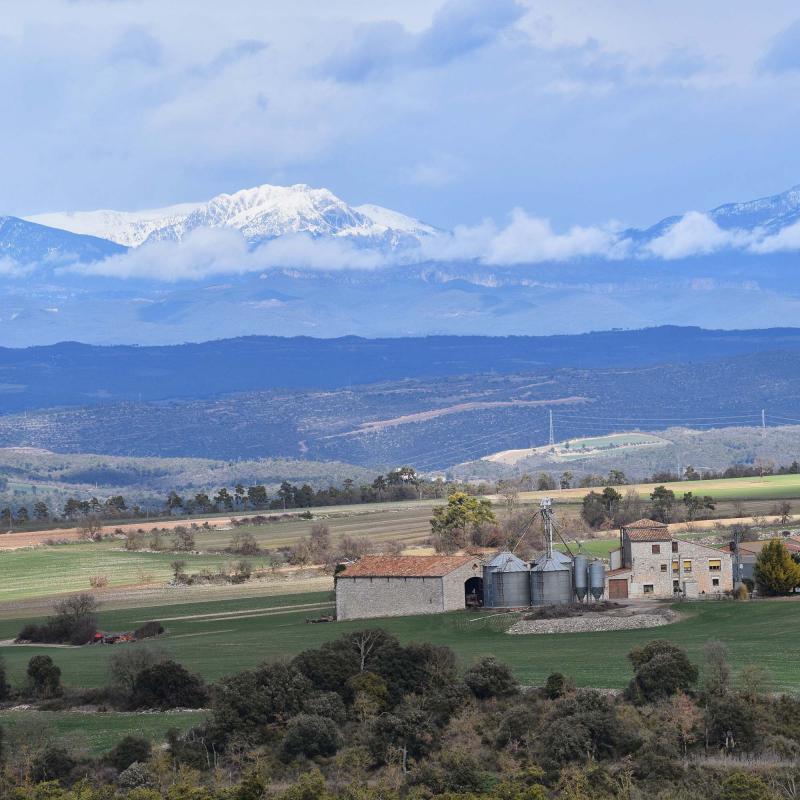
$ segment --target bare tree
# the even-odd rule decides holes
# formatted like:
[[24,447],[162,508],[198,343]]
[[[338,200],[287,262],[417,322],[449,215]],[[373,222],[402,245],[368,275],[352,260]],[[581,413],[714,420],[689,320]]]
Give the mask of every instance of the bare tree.
[[359,658],[359,671],[363,673],[366,668],[366,662],[370,655],[376,647],[384,638],[384,633],[379,629],[367,629],[353,633],[351,638],[352,644]]
[[158,648],[138,646],[115,650],[109,659],[108,666],[112,686],[127,694],[133,693],[136,677],[142,670],[164,661],[167,657],[165,652]]
[[88,515],[82,518],[78,526],[79,531],[82,538],[92,541],[99,541],[102,537],[102,522],[98,516],[94,515]]

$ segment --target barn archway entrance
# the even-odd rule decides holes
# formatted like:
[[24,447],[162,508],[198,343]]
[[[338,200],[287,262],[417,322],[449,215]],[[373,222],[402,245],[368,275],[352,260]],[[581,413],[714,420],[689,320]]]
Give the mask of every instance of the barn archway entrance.
[[475,576],[466,580],[465,585],[465,608],[476,608],[483,607],[484,602],[483,585],[483,578]]

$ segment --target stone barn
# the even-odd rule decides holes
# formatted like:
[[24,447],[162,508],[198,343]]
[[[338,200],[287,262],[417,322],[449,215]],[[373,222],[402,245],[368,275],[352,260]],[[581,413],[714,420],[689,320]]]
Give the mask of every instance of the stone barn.
[[470,605],[482,604],[482,562],[473,556],[464,555],[456,556],[434,555],[430,556],[366,556],[348,566],[336,576],[335,583],[337,620],[344,620],[362,618],[430,614],[462,609]]

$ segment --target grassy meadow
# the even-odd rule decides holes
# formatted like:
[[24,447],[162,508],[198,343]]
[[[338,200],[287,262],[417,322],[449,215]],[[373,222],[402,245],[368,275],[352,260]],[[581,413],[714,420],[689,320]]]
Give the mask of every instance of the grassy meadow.
[[[756,662],[770,670],[774,690],[796,691],[800,683],[800,642],[795,634],[800,607],[794,599],[745,603],[708,601],[681,604],[682,621],[654,630],[527,636],[511,636],[488,613],[460,612],[438,615],[309,625],[306,620],[330,611],[333,605],[332,592],[319,592],[281,597],[244,598],[138,609],[101,611],[100,620],[103,629],[127,630],[149,619],[160,619],[169,631],[157,643],[168,653],[209,680],[268,660],[285,659],[343,633],[369,626],[382,626],[404,641],[432,641],[452,647],[463,666],[490,654],[509,664],[524,684],[539,684],[555,669],[572,676],[579,686],[624,687],[631,674],[625,655],[634,646],[655,638],[668,638],[683,645],[694,660],[701,662],[703,644],[711,638],[727,642],[734,669]],[[148,646],[138,643],[109,646],[60,647],[2,645],[0,652],[7,664],[13,681],[22,681],[27,661],[36,653],[48,653],[62,669],[64,683],[73,686],[97,686],[107,681],[107,658],[120,648]],[[0,620],[0,638],[11,638],[22,625],[23,619]]]
[[48,740],[62,744],[68,742],[94,756],[102,755],[109,750],[123,737],[134,734],[150,740],[154,745],[162,742],[171,728],[183,730],[199,724],[206,715],[202,712],[121,713],[117,712],[93,713],[72,711],[48,712],[29,710],[0,711],[0,723],[11,735],[23,733],[26,739]]

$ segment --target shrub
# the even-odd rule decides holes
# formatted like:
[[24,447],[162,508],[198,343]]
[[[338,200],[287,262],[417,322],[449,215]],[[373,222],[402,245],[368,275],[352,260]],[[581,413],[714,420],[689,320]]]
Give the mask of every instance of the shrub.
[[61,684],[61,671],[48,655],[36,655],[30,659],[27,667],[28,685],[32,695],[41,699],[47,699],[60,696],[64,693]]
[[135,639],[138,640],[157,637],[163,634],[165,630],[161,623],[154,620],[146,622],[141,626],[135,630],[133,634]]
[[171,660],[166,660],[139,671],[134,681],[131,703],[134,708],[201,708],[208,701],[208,692],[201,678],[188,672],[185,667]]
[[147,789],[151,789],[156,787],[158,782],[156,777],[148,766],[142,763],[134,762],[120,774],[117,782],[122,790]]
[[745,601],[750,599],[750,591],[745,583],[740,583],[734,591],[733,595],[735,600]]
[[61,780],[67,777],[77,765],[77,760],[64,749],[56,746],[45,748],[33,761],[31,772],[31,779],[36,783]]
[[721,800],[775,800],[776,796],[762,779],[758,776],[742,772],[734,772],[725,779],[722,784]]
[[543,689],[545,696],[551,699],[557,699],[563,696],[574,688],[571,683],[563,674],[556,672],[550,674],[547,678]]
[[464,682],[474,695],[480,699],[512,695],[518,691],[518,684],[510,669],[492,657],[487,657],[476,663],[467,670],[464,676]]
[[94,589],[103,588],[108,586],[109,581],[107,575],[96,575],[89,578],[90,587]]
[[724,697],[711,699],[706,709],[706,718],[710,741],[724,747],[729,750],[747,751],[751,749],[755,742],[756,735],[755,720],[752,708],[744,701],[734,696],[730,695]]
[[300,714],[289,721],[282,743],[281,748],[282,755],[286,760],[302,755],[309,758],[334,755],[341,745],[340,737],[337,726],[331,718],[308,714]]
[[104,760],[118,771],[121,772],[136,762],[145,762],[150,758],[151,750],[151,745],[149,741],[143,738],[129,735],[120,740],[112,750],[107,753]]

